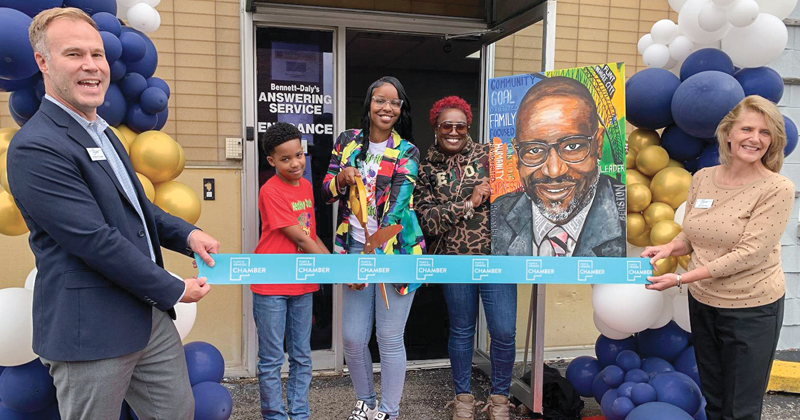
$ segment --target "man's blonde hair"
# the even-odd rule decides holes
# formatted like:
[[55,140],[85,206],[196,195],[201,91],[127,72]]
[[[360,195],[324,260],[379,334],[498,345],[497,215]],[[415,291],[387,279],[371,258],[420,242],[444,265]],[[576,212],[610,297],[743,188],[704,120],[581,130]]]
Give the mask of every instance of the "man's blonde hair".
[[770,145],[761,160],[766,168],[776,173],[780,171],[784,160],[784,151],[787,141],[783,117],[775,104],[759,95],[752,95],[746,97],[729,112],[719,124],[716,130],[716,135],[719,146],[719,162],[725,166],[730,166],[732,157],[731,148],[728,139],[733,126],[741,117],[744,111],[748,110],[756,112],[763,116],[771,136]]
[[35,16],[29,28],[29,37],[30,43],[34,51],[40,53],[45,59],[49,60],[50,56],[49,45],[47,40],[46,31],[49,25],[54,21],[60,19],[68,19],[72,20],[83,21],[91,25],[93,28],[98,29],[96,23],[92,20],[90,16],[80,9],[71,7],[61,8],[56,8],[46,9]]

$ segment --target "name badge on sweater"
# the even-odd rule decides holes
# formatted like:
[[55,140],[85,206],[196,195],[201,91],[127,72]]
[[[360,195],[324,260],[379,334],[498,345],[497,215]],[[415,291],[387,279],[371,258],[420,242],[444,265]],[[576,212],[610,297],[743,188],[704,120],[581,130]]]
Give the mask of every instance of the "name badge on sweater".
[[713,199],[697,199],[694,206],[696,208],[703,209],[707,209],[711,208],[713,201]]
[[92,161],[101,161],[106,160],[106,158],[101,148],[88,148],[86,149]]

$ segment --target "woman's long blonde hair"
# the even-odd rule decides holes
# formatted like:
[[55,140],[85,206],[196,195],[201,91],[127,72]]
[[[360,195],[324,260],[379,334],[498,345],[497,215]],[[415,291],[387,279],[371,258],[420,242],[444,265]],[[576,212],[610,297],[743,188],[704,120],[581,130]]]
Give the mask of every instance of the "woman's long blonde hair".
[[771,136],[771,142],[761,161],[766,168],[776,173],[780,171],[784,160],[784,149],[787,142],[783,117],[775,104],[759,95],[752,95],[746,97],[733,108],[720,122],[715,132],[719,147],[719,163],[729,167],[731,163],[731,151],[728,139],[731,130],[736,121],[740,118],[745,110],[757,112],[763,115]]

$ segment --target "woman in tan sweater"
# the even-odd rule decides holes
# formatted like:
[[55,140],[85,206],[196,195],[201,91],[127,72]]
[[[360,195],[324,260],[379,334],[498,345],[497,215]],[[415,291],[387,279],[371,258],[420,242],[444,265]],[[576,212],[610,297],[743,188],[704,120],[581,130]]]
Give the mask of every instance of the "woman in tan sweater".
[[783,152],[786,142],[783,118],[774,104],[759,96],[747,96],[719,124],[716,134],[719,143],[720,165],[700,170],[694,175],[688,197],[682,233],[667,245],[647,247],[642,255],[654,262],[665,257],[691,254],[689,271],[681,275],[671,273],[649,278],[648,289],[661,290],[688,284],[691,326],[702,389],[707,401],[706,414],[709,419],[760,420],[763,398],[783,319],[784,275],[781,266],[780,238],[790,217],[795,191],[793,182],[778,173],[783,163]]

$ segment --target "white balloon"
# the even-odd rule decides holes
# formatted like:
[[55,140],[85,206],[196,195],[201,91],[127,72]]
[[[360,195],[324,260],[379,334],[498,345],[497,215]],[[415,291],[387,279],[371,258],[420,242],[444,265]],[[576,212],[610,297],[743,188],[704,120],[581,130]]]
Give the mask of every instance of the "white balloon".
[[672,320],[673,316],[673,296],[675,295],[662,293],[664,300],[662,311],[660,315],[649,328],[652,329],[657,329],[662,327],[668,324]]
[[681,33],[696,43],[710,43],[721,39],[727,32],[732,25],[726,23],[723,27],[715,31],[707,31],[702,28],[699,23],[699,14],[703,7],[710,3],[710,0],[688,0],[679,14],[678,19],[678,25]]
[[678,35],[678,26],[672,21],[668,19],[663,19],[654,23],[650,31],[654,43],[667,45]]
[[702,49],[710,48],[717,49],[721,49],[721,40],[717,40],[709,43],[695,43],[693,42],[692,48],[692,52]]
[[729,6],[737,0],[712,0],[712,2],[720,6],[725,7]]
[[594,311],[602,322],[613,330],[626,333],[635,333],[648,328],[661,314],[664,301],[663,296],[657,291],[646,289],[643,285],[621,284],[596,284],[592,291],[592,300]]
[[121,7],[129,8],[142,1],[143,0],[117,0],[118,8]]
[[[187,303],[180,302],[175,305],[174,309],[176,313],[176,319],[173,321],[179,334],[181,340],[185,339],[190,332],[196,320],[197,312],[197,302]],[[168,272],[174,277],[182,281],[183,281],[183,278],[172,272]]]
[[686,2],[686,0],[668,0],[668,2],[670,6],[675,12],[679,12],[683,8],[682,7]]
[[688,301],[688,295],[685,293],[681,293],[673,297],[673,319],[680,328],[688,332],[691,332]]
[[759,15],[759,4],[754,0],[738,0],[727,9],[727,19],[734,27],[745,27],[753,23]]
[[614,330],[603,323],[598,317],[596,313],[594,313],[593,316],[594,323],[597,329],[600,333],[608,338],[615,340],[621,340],[629,337],[633,334],[621,332]]
[[670,53],[668,47],[662,44],[653,44],[646,49],[642,57],[645,64],[650,68],[664,68],[668,63],[670,59]]
[[36,267],[34,267],[29,273],[24,284],[25,289],[33,291],[34,289],[35,282],[38,271]]
[[775,60],[784,50],[788,41],[788,31],[782,20],[770,14],[760,13],[755,22],[744,28],[733,27],[727,35],[722,39],[722,50],[729,55],[735,65],[742,68],[748,68],[765,66]]
[[138,0],[149,5],[154,8],[158,6],[160,4],[161,0]]
[[652,35],[648,33],[648,34],[643,35],[640,39],[637,44],[637,48],[640,54],[643,54],[644,52],[647,48],[648,47],[654,43],[652,37]]
[[127,13],[127,19],[130,26],[144,33],[149,33],[158,29],[158,20],[159,22],[158,12],[151,6],[145,3],[138,3],[129,9]]
[[756,0],[762,13],[767,13],[775,16],[781,19],[787,18],[794,10],[799,0]]
[[698,15],[698,25],[704,30],[712,32],[721,29],[727,23],[726,8],[713,3],[707,3],[701,10]]
[[671,57],[679,62],[685,59],[691,53],[692,45],[692,41],[687,37],[682,35],[678,35],[668,46]]
[[664,69],[671,70],[675,68],[678,64],[679,63],[678,60],[673,59],[675,58],[670,57],[667,63],[664,67]]
[[34,360],[37,356],[32,349],[32,337],[33,333],[32,316],[32,310],[33,292],[24,288],[6,288],[0,290],[0,366],[18,366]]
[[684,201],[676,210],[674,215],[674,219],[673,220],[677,223],[682,226],[683,221],[684,219],[686,208],[686,202]]

